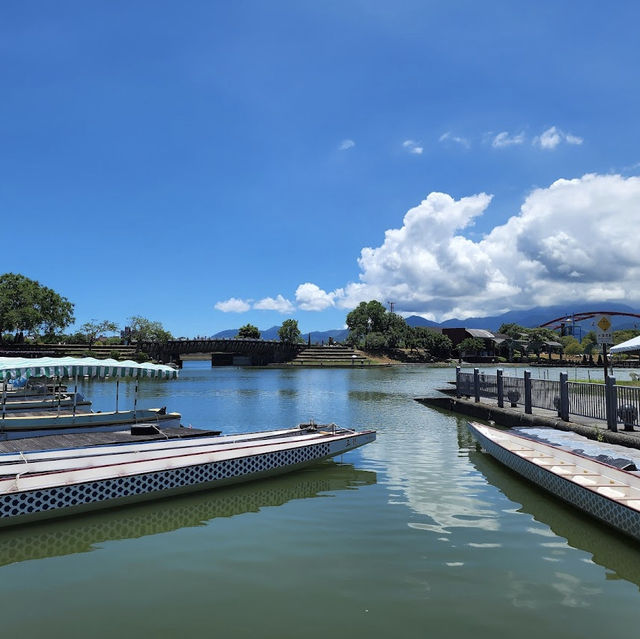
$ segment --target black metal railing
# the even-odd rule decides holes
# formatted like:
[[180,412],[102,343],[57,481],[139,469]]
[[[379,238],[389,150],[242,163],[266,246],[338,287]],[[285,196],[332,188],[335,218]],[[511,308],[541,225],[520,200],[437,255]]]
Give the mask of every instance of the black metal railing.
[[640,388],[615,384],[615,379],[610,377],[606,383],[568,382],[567,373],[561,374],[560,381],[551,380],[531,379],[530,373],[526,372],[524,378],[504,376],[499,369],[495,375],[480,372],[478,368],[472,373],[463,372],[458,369],[456,373],[456,392],[458,396],[474,397],[478,401],[482,398],[497,399],[500,406],[508,403],[513,406],[524,405],[526,412],[531,413],[533,407],[550,410],[558,413],[563,419],[568,420],[570,414],[583,417],[606,421],[609,428],[615,430],[619,423],[624,424],[626,430],[633,430],[633,425],[638,424],[640,415]]

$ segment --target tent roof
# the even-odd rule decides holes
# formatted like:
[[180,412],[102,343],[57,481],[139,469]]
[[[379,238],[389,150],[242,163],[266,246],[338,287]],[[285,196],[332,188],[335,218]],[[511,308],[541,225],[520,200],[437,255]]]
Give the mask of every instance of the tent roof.
[[113,359],[99,359],[88,357],[66,357],[56,358],[52,357],[34,358],[0,357],[0,380],[11,378],[39,376],[52,377],[73,377],[78,376],[101,377],[146,377],[177,378],[177,371],[170,366],[147,363],[139,363],[130,360],[120,361]]
[[638,336],[633,338],[610,348],[610,353],[617,353],[635,351],[640,351],[640,336]]

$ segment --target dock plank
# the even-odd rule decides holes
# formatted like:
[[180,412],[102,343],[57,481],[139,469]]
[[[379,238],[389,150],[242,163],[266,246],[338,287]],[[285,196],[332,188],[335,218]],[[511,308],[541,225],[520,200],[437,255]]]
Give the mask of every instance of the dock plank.
[[71,448],[101,445],[107,445],[169,439],[176,439],[217,436],[221,431],[179,427],[160,428],[158,433],[152,433],[141,435],[132,435],[129,429],[121,431],[70,433],[0,441],[0,454],[25,451],[46,450],[60,448]]

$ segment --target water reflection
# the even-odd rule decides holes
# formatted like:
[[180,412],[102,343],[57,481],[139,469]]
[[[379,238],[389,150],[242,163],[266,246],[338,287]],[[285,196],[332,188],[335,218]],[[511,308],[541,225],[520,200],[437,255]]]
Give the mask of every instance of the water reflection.
[[[623,579],[640,586],[640,556],[635,545],[620,534],[532,485],[518,476],[485,453],[471,449],[469,456],[470,463],[495,487],[511,501],[521,505],[517,512],[528,513],[536,521],[546,525],[556,535],[565,539],[569,546],[590,553],[595,563],[607,569],[606,579]],[[554,537],[550,537],[548,547]]]
[[99,543],[112,540],[136,538],[172,531],[184,527],[201,526],[218,517],[231,517],[250,512],[257,512],[266,507],[282,505],[292,500],[325,497],[328,493],[352,489],[376,483],[376,472],[356,469],[353,465],[327,461],[315,467],[284,476],[217,490],[145,504],[120,508],[87,515],[0,531],[0,566],[30,560],[93,551]]

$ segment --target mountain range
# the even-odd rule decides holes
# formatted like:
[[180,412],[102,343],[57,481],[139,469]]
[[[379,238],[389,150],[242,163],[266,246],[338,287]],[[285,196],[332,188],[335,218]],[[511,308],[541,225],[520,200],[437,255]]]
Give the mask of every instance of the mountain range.
[[[623,312],[640,314],[638,310],[623,303],[600,303],[580,304],[569,307],[557,305],[558,306],[536,307],[525,310],[509,311],[500,315],[469,318],[463,320],[451,319],[439,323],[414,315],[404,318],[409,326],[421,326],[435,328],[447,328],[460,327],[485,329],[493,332],[497,331],[502,324],[513,323],[532,328],[560,317],[570,317],[572,313],[596,311]],[[337,341],[343,341],[348,336],[348,329],[335,329],[326,331],[314,331],[310,333],[312,343],[326,343],[330,337]],[[640,318],[611,316],[613,330],[619,330],[631,328],[640,328]],[[260,332],[263,339],[278,339],[279,326],[274,326]],[[215,334],[213,338],[234,338],[239,329],[228,329]],[[583,335],[593,329],[592,320],[585,320],[580,323]],[[309,333],[304,333],[303,337],[308,339]]]

